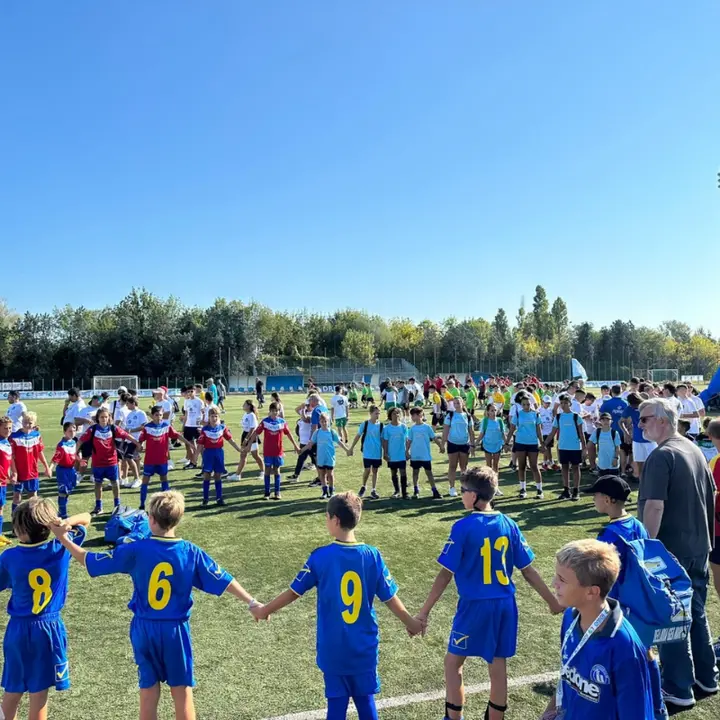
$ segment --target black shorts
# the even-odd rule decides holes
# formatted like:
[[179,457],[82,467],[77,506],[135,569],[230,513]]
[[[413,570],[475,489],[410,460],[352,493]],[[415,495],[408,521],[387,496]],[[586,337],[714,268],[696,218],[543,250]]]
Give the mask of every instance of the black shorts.
[[586,432],[584,432],[584,436],[585,436],[586,443],[590,441],[591,434]]
[[190,441],[194,441],[198,439],[200,434],[200,428],[190,426],[192,427],[185,427],[183,430],[183,436],[186,440]]
[[135,444],[128,441],[120,440],[122,441],[116,441],[117,452],[119,459],[129,460],[134,458],[136,454],[137,447]]
[[[243,431],[241,437],[241,444],[245,442],[250,435],[252,431]],[[261,439],[257,436],[253,444],[257,444],[259,447],[261,444]]]
[[392,470],[406,470],[407,465],[406,461],[387,461],[388,467]]
[[432,413],[432,421],[431,419],[432,426],[441,425],[444,423],[444,414],[442,413]]
[[448,455],[459,453],[468,455],[470,450],[469,444],[456,444],[448,441],[446,451]]
[[716,538],[715,547],[711,551],[709,556],[709,560],[712,564],[720,566],[720,538]]
[[489,450],[485,448],[484,443],[482,447],[483,452],[484,452],[491,455],[497,454],[499,455],[502,451],[502,447],[498,450],[494,452],[490,451]]
[[406,411],[408,411],[410,407],[410,404],[408,403],[397,404],[402,409]]
[[621,442],[620,449],[627,454],[632,454],[632,443],[629,443]]
[[573,466],[580,465],[582,461],[582,450],[566,450],[558,449],[559,461],[561,465],[571,465]]
[[80,449],[81,457],[84,459],[89,459],[92,455],[92,440],[90,440],[81,444]]
[[424,399],[427,401],[429,398],[429,392],[430,391],[426,390],[423,393]]
[[550,448],[554,447],[555,442],[554,438],[552,441],[550,441],[549,445],[545,445],[546,442],[549,435],[545,435],[544,437],[543,435],[543,443],[545,446],[546,447]]
[[410,460],[410,465],[413,470],[417,469],[421,469],[431,471],[432,469],[432,465],[431,461]]
[[519,443],[515,442],[511,451],[515,453],[519,452],[534,453],[538,453],[540,449],[538,445]]
[[380,468],[382,464],[381,459],[369,459],[363,458],[363,466],[365,469],[374,468]]
[[330,470],[330,471],[334,470],[334,466],[323,466],[319,465],[315,467],[319,470]]
[[603,476],[608,475],[619,477],[620,475],[620,468],[608,469],[602,469],[598,468],[599,477]]

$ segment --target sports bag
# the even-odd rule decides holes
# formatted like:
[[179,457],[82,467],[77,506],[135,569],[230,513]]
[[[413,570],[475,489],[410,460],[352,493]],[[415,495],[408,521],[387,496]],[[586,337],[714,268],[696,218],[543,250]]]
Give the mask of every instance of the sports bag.
[[107,543],[120,544],[150,537],[151,533],[147,515],[144,511],[134,509],[123,504],[114,509],[105,527],[104,537]]

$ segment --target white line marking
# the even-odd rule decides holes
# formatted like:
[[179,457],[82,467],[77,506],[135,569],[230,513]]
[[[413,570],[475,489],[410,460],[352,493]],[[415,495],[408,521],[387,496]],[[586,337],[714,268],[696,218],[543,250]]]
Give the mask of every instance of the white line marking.
[[[427,692],[379,699],[376,704],[378,710],[399,707],[414,704],[445,699],[445,689]],[[557,680],[558,672],[547,672],[540,674],[508,678],[508,687],[516,687],[539,683],[551,682]],[[305,711],[266,718],[265,720],[325,720],[327,711],[324,707],[323,709]],[[474,685],[466,686],[465,691],[467,695],[487,692],[490,688],[490,683],[486,682]],[[357,714],[352,701],[347,714]]]

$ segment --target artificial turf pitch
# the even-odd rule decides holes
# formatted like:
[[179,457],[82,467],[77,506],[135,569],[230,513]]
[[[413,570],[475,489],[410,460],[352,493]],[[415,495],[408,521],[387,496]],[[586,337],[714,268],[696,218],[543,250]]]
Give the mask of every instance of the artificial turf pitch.
[[[215,598],[196,591],[191,624],[195,658],[197,716],[204,720],[260,720],[324,707],[322,676],[315,664],[315,593],[311,593],[262,624],[255,623],[244,605],[230,596]],[[287,451],[281,502],[265,501],[257,467],[250,457],[240,482],[225,482],[226,507],[201,507],[201,481],[193,478],[194,471],[171,471],[171,485],[186,495],[186,515],[177,534],[200,545],[258,599],[266,602],[288,586],[313,548],[328,542],[319,488],[308,486],[315,472],[306,470],[297,484],[288,483],[297,456]],[[123,575],[91,580],[83,569],[73,564],[64,618],[69,632],[72,690],[50,696],[50,717],[59,720],[124,720],[137,716],[137,676],[129,640],[131,580]],[[400,587],[400,597],[412,613],[419,610],[439,569],[435,561],[453,522],[464,513],[459,497],[432,501],[421,472],[422,497],[417,500],[393,500],[389,470],[382,468],[378,484],[381,500],[366,501],[357,539],[378,546]],[[384,607],[376,607],[381,630],[380,661],[381,699],[443,689],[443,659],[457,596],[452,585],[432,614],[427,637],[409,639],[404,628]],[[555,550],[570,540],[596,536],[603,523],[586,495],[578,503],[554,499],[561,483],[559,474],[545,475],[545,500],[518,500],[516,474],[507,469],[508,456],[501,460],[501,486],[505,493],[496,506],[518,522],[537,557],[536,566],[549,584],[552,578]],[[518,653],[509,663],[510,677],[531,676],[559,669],[559,617],[551,616],[544,604],[516,573],[520,622]],[[522,685],[510,690],[507,720],[539,718],[554,687],[549,683]],[[37,411],[49,461],[60,434],[60,401],[27,401],[28,409]],[[435,720],[443,716],[444,702],[433,700],[380,711],[380,717],[389,720]],[[362,461],[358,445],[352,458],[337,449],[336,490],[359,490]],[[719,720],[720,698],[707,698],[681,716],[690,720]],[[84,481],[70,498],[69,509],[72,514],[93,509],[92,482]],[[225,423],[239,438],[243,396],[228,398]],[[105,550],[103,535],[106,514],[93,520],[86,548]],[[473,658],[466,663],[466,684],[478,684],[488,680],[484,662]],[[447,492],[447,459],[434,448],[434,468],[441,492]],[[468,696],[465,717],[482,718],[487,694]],[[708,604],[712,631],[720,635],[720,603],[710,587]],[[351,411],[349,429],[351,442],[366,412],[361,408]],[[174,717],[169,691],[164,690],[159,716],[164,720]],[[291,408],[300,402],[300,396],[283,397],[292,429],[295,423]],[[122,490],[122,502],[137,507],[139,490]],[[55,498],[55,480],[41,480],[41,495]],[[226,466],[233,473],[238,453],[227,447]],[[171,454],[177,465],[184,453],[179,449]],[[112,507],[110,491],[105,492],[105,507]],[[156,477],[150,492],[160,487]],[[470,464],[483,462],[478,455]]]

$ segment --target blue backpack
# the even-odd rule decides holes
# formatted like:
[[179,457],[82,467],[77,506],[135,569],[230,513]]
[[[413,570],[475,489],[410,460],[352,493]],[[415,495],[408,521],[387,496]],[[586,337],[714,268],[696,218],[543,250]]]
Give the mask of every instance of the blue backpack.
[[611,593],[619,602],[624,614],[646,647],[684,640],[689,634],[691,622],[691,604],[693,591],[690,579],[686,571],[658,539],[649,539],[628,541],[618,538],[622,545],[620,554],[622,563],[621,575]]
[[147,515],[144,511],[134,509],[128,506],[121,505],[115,508],[106,524],[104,533],[105,541],[116,545],[136,540],[149,538],[151,533]]

